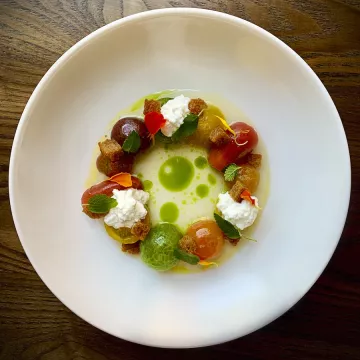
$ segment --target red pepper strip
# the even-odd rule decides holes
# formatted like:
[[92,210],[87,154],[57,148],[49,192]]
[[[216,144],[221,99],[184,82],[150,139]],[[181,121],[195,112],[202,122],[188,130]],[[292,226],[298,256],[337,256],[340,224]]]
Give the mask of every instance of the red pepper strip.
[[240,195],[241,198],[248,201],[253,205],[255,205],[255,200],[251,197],[251,193],[246,189],[242,191]]
[[164,125],[165,125],[166,121],[162,114],[157,112],[150,112],[145,115],[144,120],[146,126],[152,138]]

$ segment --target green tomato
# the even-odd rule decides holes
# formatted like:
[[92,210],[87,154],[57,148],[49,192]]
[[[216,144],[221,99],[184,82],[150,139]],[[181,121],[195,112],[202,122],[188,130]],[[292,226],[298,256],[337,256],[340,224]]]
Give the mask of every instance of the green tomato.
[[145,240],[141,242],[141,257],[144,263],[158,271],[166,271],[172,268],[178,263],[178,259],[174,255],[174,251],[177,247],[179,241],[183,236],[176,226],[168,223],[157,224],[154,228],[152,228]]

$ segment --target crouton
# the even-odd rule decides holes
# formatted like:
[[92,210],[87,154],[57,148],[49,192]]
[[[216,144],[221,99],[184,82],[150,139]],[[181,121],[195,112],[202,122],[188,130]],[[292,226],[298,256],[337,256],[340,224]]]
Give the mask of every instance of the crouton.
[[229,192],[229,194],[233,199],[233,200],[237,202],[241,202],[241,195],[242,191],[246,189],[243,184],[239,181],[236,181],[236,182],[232,187]]
[[109,177],[113,176],[119,173],[124,172],[131,173],[135,157],[133,154],[123,154],[117,161],[112,161],[107,157],[101,154],[97,157],[96,165],[98,170],[102,173]]
[[122,148],[115,140],[109,139],[104,140],[106,141],[100,142],[98,143],[100,150],[101,154],[106,157],[111,161],[118,161],[123,153]]
[[247,159],[247,163],[255,168],[259,168],[261,166],[262,156],[261,154],[254,154],[250,153],[252,154],[248,154]]
[[144,107],[143,114],[145,115],[152,112],[157,112],[159,113],[161,109],[161,104],[159,101],[155,100],[151,100],[145,99],[144,103]]
[[194,114],[199,115],[203,110],[207,108],[207,105],[205,101],[199,98],[195,99],[191,99],[188,105],[189,111]]
[[131,254],[139,254],[140,252],[140,241],[135,242],[137,243],[129,244],[122,244],[122,251]]
[[230,141],[230,137],[222,127],[218,126],[212,130],[209,136],[210,141],[216,145],[216,146],[220,146],[225,144],[229,142]]
[[185,235],[179,242],[179,247],[183,250],[188,253],[193,253],[195,252],[197,248],[197,244],[196,243],[192,237],[188,235]]
[[150,231],[150,227],[148,223],[145,222],[145,220],[141,220],[143,221],[139,221],[133,225],[131,229],[131,233],[136,236],[139,240],[144,240],[149,232]]

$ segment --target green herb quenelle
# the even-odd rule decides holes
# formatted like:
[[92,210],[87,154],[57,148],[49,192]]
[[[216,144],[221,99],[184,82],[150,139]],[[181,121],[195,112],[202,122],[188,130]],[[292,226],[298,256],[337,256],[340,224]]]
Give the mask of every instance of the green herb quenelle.
[[258,199],[253,194],[257,188],[260,178],[261,155],[253,153],[258,143],[258,136],[254,128],[244,122],[236,122],[229,125],[222,111],[210,102],[197,97],[192,98],[174,91],[163,91],[143,98],[125,111],[127,115],[118,119],[104,140],[100,141],[96,167],[101,174],[101,181],[85,190],[81,199],[82,210],[90,218],[103,221],[107,234],[120,243],[122,251],[132,255],[139,254],[144,264],[157,271],[168,271],[180,264],[188,268],[213,265],[222,254],[225,246],[235,246],[242,238],[254,240],[243,235],[243,229],[253,224],[260,209]]

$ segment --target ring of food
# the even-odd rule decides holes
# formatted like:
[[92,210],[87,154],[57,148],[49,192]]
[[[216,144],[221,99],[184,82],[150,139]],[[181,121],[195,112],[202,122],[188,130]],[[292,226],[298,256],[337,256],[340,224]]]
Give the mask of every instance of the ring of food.
[[[81,200],[83,212],[92,219],[103,219],[107,233],[122,244],[122,251],[131,254],[140,254],[143,262],[155,270],[166,271],[183,262],[196,266],[211,266],[220,257],[227,242],[234,246],[243,238],[250,239],[243,234],[243,230],[253,224],[260,210],[257,197],[253,195],[256,191],[259,183],[262,155],[253,152],[258,143],[258,135],[253,127],[243,122],[234,122],[229,125],[222,116],[206,116],[210,103],[198,98],[191,98],[180,95],[173,98],[169,97],[145,99],[143,107],[143,117],[128,117],[120,118],[113,127],[110,138],[98,143],[100,152],[96,162],[97,169],[108,178],[92,186],[83,193]],[[146,152],[154,145],[166,147],[172,144],[188,146],[195,139],[196,144],[207,151],[209,165],[223,176],[228,190],[219,194],[213,210],[213,218],[200,218],[190,224],[183,234],[176,225],[169,222],[159,222],[152,227],[148,203],[150,196],[149,192],[144,190],[144,185],[138,177],[132,174],[133,165],[137,160],[138,154]]]

